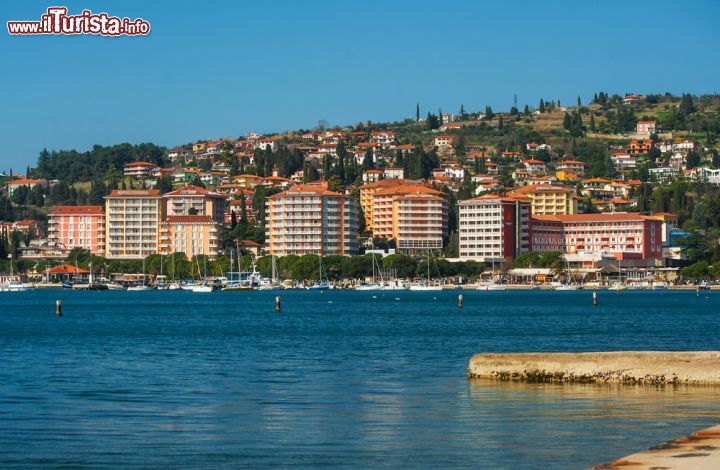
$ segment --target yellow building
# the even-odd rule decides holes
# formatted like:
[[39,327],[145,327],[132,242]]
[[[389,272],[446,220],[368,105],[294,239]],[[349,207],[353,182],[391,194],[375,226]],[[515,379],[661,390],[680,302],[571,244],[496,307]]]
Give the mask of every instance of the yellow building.
[[509,194],[509,196],[514,197],[521,196],[529,198],[532,202],[532,215],[567,215],[576,214],[578,210],[577,205],[577,199],[573,196],[572,191],[564,187],[546,184],[530,185],[520,188]]
[[174,252],[183,252],[188,257],[201,254],[214,258],[218,256],[218,233],[225,219],[225,211],[227,204],[225,196],[217,194],[200,187],[188,186],[163,195],[164,212],[166,216],[160,226],[160,234],[159,253],[170,254]]
[[557,170],[555,174],[556,178],[560,181],[577,181],[582,178],[574,170],[566,169],[561,170]]
[[210,215],[179,215],[177,216],[168,216],[162,224],[161,230],[164,252],[169,253],[184,253],[189,258],[196,255],[204,255],[215,259],[218,255],[218,239],[219,225]]
[[232,177],[234,184],[235,184],[245,189],[254,189],[261,182],[263,178],[256,175],[246,174],[241,174]]

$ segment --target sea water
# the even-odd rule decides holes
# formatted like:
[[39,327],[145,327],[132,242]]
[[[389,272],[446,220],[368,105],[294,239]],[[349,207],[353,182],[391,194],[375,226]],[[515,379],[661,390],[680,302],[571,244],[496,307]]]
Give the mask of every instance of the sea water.
[[[0,294],[0,467],[131,467],[216,468],[222,466],[348,466],[367,467],[576,468],[602,463],[720,422],[720,389],[711,387],[658,387],[509,383],[467,379],[467,360],[476,352],[661,350],[720,350],[720,292],[640,291],[598,292],[599,305],[593,308],[591,291],[521,291],[491,292],[463,291],[464,309],[457,310],[457,291],[432,292],[328,291],[222,292],[203,294],[181,291],[121,292],[38,291]],[[54,317],[55,299],[63,300],[63,317]],[[275,295],[281,295],[282,312],[275,312]]]

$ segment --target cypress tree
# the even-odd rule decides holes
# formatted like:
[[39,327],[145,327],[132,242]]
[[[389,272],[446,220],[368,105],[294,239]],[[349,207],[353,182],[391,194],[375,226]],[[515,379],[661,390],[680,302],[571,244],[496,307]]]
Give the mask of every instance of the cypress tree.
[[420,114],[419,101],[416,105],[416,123],[418,123],[420,119]]
[[545,113],[545,104],[543,99],[541,97],[539,105],[539,109],[540,113]]

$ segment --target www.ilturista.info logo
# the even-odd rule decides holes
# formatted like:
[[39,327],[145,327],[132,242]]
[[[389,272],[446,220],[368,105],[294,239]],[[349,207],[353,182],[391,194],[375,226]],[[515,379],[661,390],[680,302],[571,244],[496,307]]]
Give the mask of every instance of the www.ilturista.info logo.
[[8,34],[15,35],[70,35],[87,34],[109,36],[137,36],[149,35],[151,28],[149,22],[141,18],[133,19],[110,16],[106,13],[93,13],[89,10],[83,10],[81,14],[68,16],[66,7],[49,7],[46,14],[42,14],[40,21],[7,21]]

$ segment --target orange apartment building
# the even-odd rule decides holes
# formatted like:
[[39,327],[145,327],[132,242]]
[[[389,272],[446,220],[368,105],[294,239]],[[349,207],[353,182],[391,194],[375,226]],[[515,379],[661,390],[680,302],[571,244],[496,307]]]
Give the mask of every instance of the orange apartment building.
[[279,256],[312,254],[325,255],[352,255],[358,253],[358,206],[356,200],[342,194],[329,190],[326,182],[294,186],[283,192],[270,196],[266,202],[266,244],[270,253]]
[[48,242],[54,255],[66,256],[73,248],[81,248],[89,251],[95,255],[101,256],[105,254],[105,212],[103,206],[58,206],[48,212]]
[[406,253],[416,253],[434,250],[443,249],[443,238],[447,232],[448,214],[448,204],[444,193],[419,184],[406,182],[399,184],[386,186],[373,193],[372,212],[372,238],[382,238],[395,240],[398,251]]

